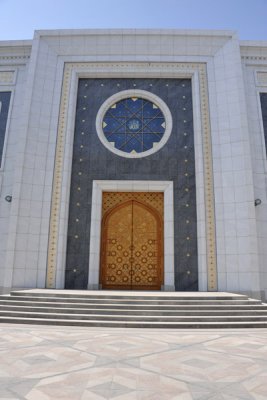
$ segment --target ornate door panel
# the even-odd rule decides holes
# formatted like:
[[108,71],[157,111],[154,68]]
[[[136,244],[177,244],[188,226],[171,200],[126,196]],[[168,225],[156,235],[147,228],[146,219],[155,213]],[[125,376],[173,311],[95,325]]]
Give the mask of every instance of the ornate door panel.
[[[118,289],[151,289],[155,290],[160,289],[162,283],[163,273],[163,240],[162,217],[158,211],[150,205],[138,201],[136,194],[134,194],[134,199],[122,202],[122,203],[113,207],[104,214],[102,222],[101,270],[101,279],[103,288]],[[161,193],[155,193],[162,196],[162,199],[157,198],[157,203],[164,199]]]
[[104,280],[103,285],[111,285],[122,286],[131,285],[131,250],[132,240],[131,236],[132,232],[132,203],[118,206],[115,211],[109,214],[104,227],[103,237],[104,239],[103,247],[104,257],[104,267],[103,276]]
[[160,280],[158,274],[158,259],[160,259],[161,253],[158,247],[159,243],[158,226],[158,221],[148,208],[144,205],[133,201],[133,235],[132,239],[133,247],[132,283],[134,287],[142,285],[149,287],[152,286],[156,286],[160,288]]

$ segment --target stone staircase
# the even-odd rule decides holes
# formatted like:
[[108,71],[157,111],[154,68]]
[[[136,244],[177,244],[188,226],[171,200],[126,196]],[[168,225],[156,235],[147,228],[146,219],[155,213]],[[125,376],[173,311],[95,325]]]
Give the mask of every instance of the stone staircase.
[[33,289],[29,290],[13,291],[8,295],[0,295],[0,322],[5,323],[60,325],[107,327],[158,328],[172,328],[181,329],[202,328],[206,329],[215,328],[267,328],[267,305],[258,300],[251,299],[244,295],[218,292],[214,293],[194,292],[133,292],[111,291],[81,291]]

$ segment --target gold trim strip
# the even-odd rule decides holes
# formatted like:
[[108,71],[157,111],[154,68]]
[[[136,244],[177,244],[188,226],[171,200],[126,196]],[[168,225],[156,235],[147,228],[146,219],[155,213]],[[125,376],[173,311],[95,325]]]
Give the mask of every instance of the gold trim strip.
[[62,178],[64,154],[65,137],[67,118],[66,119],[70,88],[71,64],[65,64],[64,70],[62,91],[61,98],[57,139],[55,158],[52,195],[51,205],[50,224],[49,234],[48,251],[47,276],[46,277],[46,288],[55,288],[56,282],[57,249],[58,247],[59,217],[60,211]]
[[183,72],[187,77],[191,70],[198,71],[199,75],[201,117],[203,141],[204,173],[204,185],[205,201],[206,223],[207,258],[208,286],[208,291],[217,291],[217,285],[216,240],[215,225],[215,213],[212,157],[211,134],[210,122],[207,79],[206,64],[200,63],[169,63],[165,65],[157,63],[151,64],[139,63],[135,64],[125,63],[118,63],[114,64],[104,63],[65,63],[60,108],[55,160],[54,175],[52,194],[50,223],[46,288],[56,288],[56,274],[60,209],[61,197],[61,190],[63,170],[63,164],[67,117],[67,113],[70,90],[70,79],[73,68],[80,68],[84,69],[83,76],[87,74],[93,77],[92,73],[99,76],[108,76],[115,72],[116,76],[119,74],[119,67],[121,66],[125,76],[125,69],[129,68],[129,73],[137,73],[144,72],[143,68],[146,68],[146,72],[151,71],[152,75],[160,72],[163,68],[165,73],[170,72],[170,77],[174,77],[175,72],[180,77]]
[[208,291],[215,291],[218,289],[217,278],[216,245],[215,218],[214,186],[213,188],[213,171],[212,152],[211,133],[209,113],[209,108],[208,91],[207,80],[206,65],[199,65],[200,91],[200,103],[203,140],[204,172],[204,182],[205,204],[206,226],[207,266],[208,280]]

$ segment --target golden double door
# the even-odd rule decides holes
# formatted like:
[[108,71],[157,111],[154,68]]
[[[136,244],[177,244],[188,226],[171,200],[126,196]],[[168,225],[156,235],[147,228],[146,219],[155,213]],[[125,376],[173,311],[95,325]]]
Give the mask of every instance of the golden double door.
[[[163,208],[163,193],[104,193],[103,203],[111,205],[107,211],[103,208],[102,227],[101,258],[101,275],[100,280],[104,289],[145,290],[159,290],[163,282],[163,220],[162,216]],[[107,201],[109,194],[112,201]]]

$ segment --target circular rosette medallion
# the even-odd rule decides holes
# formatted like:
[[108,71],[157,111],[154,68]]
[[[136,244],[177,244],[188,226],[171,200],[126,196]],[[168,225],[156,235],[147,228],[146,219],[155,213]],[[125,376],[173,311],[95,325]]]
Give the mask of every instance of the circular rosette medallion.
[[100,139],[105,146],[115,153],[124,157],[133,158],[145,156],[152,154],[160,149],[166,142],[171,132],[172,122],[170,111],[164,102],[156,96],[148,92],[135,90],[130,97],[131,91],[126,91],[118,93],[107,100],[101,107],[98,113],[97,120],[97,131]]

